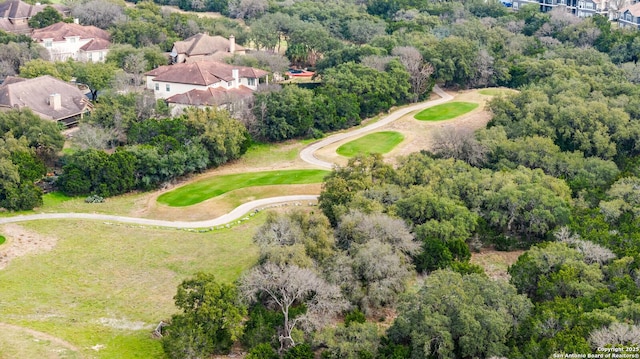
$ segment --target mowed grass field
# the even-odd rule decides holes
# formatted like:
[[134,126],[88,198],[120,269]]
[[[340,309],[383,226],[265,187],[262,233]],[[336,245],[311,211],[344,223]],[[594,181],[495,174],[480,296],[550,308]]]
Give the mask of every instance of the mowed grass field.
[[234,190],[243,188],[272,185],[299,184],[320,183],[329,172],[325,170],[285,170],[281,171],[275,171],[255,172],[225,175],[204,179],[200,181],[194,182],[158,196],[158,202],[171,206],[179,207],[193,205]]
[[404,140],[404,135],[398,132],[392,131],[383,131],[369,134],[344,144],[339,147],[336,151],[339,155],[346,157],[353,157],[357,155],[364,155],[374,153],[384,154],[387,153]]
[[[232,228],[205,233],[195,233],[178,230],[142,228],[124,225],[111,225],[100,222],[68,220],[26,222],[19,225],[26,231],[57,239],[54,249],[14,258],[7,267],[0,271],[0,324],[0,352],[1,358],[164,358],[160,342],[151,338],[151,332],[160,320],[167,320],[176,310],[173,300],[178,284],[198,271],[213,272],[220,281],[232,282],[257,261],[258,249],[250,239],[257,228],[267,216],[261,212],[251,220]],[[78,350],[72,350],[55,341],[29,334],[27,330],[34,330],[69,343]]]
[[476,109],[479,105],[478,103],[464,102],[451,102],[428,108],[420,112],[414,116],[417,120],[426,121],[441,121],[455,118]]

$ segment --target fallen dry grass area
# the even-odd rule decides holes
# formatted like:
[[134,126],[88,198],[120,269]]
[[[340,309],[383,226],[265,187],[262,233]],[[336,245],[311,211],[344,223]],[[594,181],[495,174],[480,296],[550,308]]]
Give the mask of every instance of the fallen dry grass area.
[[27,230],[19,225],[15,224],[8,224],[0,229],[0,232],[7,238],[7,242],[0,246],[0,270],[3,269],[15,258],[30,254],[49,251],[55,247],[57,240],[54,236],[42,235],[38,233]]
[[509,280],[510,276],[507,271],[509,267],[515,263],[520,255],[524,253],[522,250],[505,252],[487,249],[485,249],[478,253],[473,253],[470,262],[477,265],[481,266],[489,277],[493,279]]

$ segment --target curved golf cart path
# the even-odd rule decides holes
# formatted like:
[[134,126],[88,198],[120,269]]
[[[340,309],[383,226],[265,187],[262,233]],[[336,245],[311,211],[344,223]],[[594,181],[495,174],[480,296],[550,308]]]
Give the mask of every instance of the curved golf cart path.
[[452,100],[454,97],[435,85],[433,91],[442,98],[419,103],[396,110],[379,121],[367,126],[351,131],[330,136],[312,144],[303,149],[300,153],[300,158],[304,161],[310,164],[329,169],[334,167],[333,163],[324,161],[319,159],[315,156],[315,152],[325,147],[342,140],[352,137],[358,136],[382,127],[414,111],[421,110],[441,104]]
[[[4,224],[36,220],[59,219],[82,219],[108,221],[158,227],[169,227],[183,229],[190,229],[214,227],[226,224],[241,218],[251,211],[260,208],[290,202],[313,201],[317,200],[318,195],[293,195],[260,199],[245,203],[237,207],[230,212],[214,219],[199,221],[173,221],[90,213],[44,213],[0,218],[0,225]],[[333,168],[334,164],[320,160],[314,156],[315,151],[341,140],[373,131],[398,119],[413,111],[421,110],[452,100],[452,96],[441,89],[436,85],[432,90],[441,97],[440,99],[423,102],[399,109],[388,115],[379,121],[367,126],[351,131],[334,135],[314,143],[300,151],[300,158],[308,163],[329,169]]]
[[109,221],[159,227],[168,227],[184,229],[213,227],[229,223],[242,217],[252,210],[262,207],[291,202],[309,201],[313,201],[317,200],[318,195],[294,195],[290,196],[286,196],[266,198],[245,203],[237,207],[230,212],[214,219],[199,221],[178,221],[158,220],[142,218],[90,213],[49,213],[25,215],[21,215],[12,217],[0,218],[0,225],[3,224],[35,220],[56,219],[83,219]]

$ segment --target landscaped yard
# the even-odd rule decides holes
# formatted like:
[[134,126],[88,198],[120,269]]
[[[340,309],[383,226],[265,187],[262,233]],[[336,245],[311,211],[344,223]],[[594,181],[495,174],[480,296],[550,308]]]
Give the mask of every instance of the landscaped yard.
[[420,112],[414,116],[417,120],[426,121],[439,121],[452,119],[467,113],[477,108],[479,105],[478,103],[462,102],[450,102],[447,103],[428,108]]
[[158,197],[158,202],[172,206],[179,207],[192,205],[234,190],[249,187],[272,185],[297,184],[320,183],[329,172],[324,170],[286,170],[282,171],[273,171],[246,173],[225,175],[208,178],[200,181],[195,182],[166,193]]
[[404,140],[404,135],[398,132],[390,131],[385,131],[381,132],[377,132],[366,135],[353,141],[351,141],[340,146],[336,151],[340,155],[346,157],[353,157],[357,155],[364,155],[374,153],[384,154],[390,151],[401,142]]
[[[97,221],[60,220],[52,221],[37,221],[0,227],[0,233],[27,231],[54,241],[55,245],[51,251],[43,250],[14,259],[0,273],[0,288],[4,288],[0,308],[0,358],[163,358],[163,352],[159,341],[151,338],[151,332],[160,320],[167,320],[176,310],[173,299],[179,283],[199,271],[212,272],[222,281],[231,282],[256,262],[259,251],[250,238],[267,216],[260,213],[250,220],[233,228],[205,233],[195,233],[177,230],[140,228],[136,226],[110,225]],[[29,334],[29,330],[42,332],[42,335]],[[60,343],[70,343],[75,350],[65,346]]]

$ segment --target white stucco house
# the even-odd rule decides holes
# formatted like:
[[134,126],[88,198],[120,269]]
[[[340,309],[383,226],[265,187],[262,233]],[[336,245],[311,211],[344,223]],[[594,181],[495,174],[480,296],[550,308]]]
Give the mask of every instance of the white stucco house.
[[110,43],[110,35],[105,31],[94,26],[85,26],[75,23],[68,23],[60,22],[41,29],[34,30],[31,35],[32,39],[48,51],[52,61],[63,61],[70,58],[79,61],[83,61],[104,62]]
[[210,88],[218,88],[224,90],[238,89],[241,85],[252,90],[256,90],[260,79],[269,75],[266,71],[249,67],[245,67],[210,61],[204,61],[202,62],[186,63],[171,65],[161,66],[146,73],[146,88],[154,91],[156,99],[165,99],[174,95],[188,92],[192,90],[206,90]]

